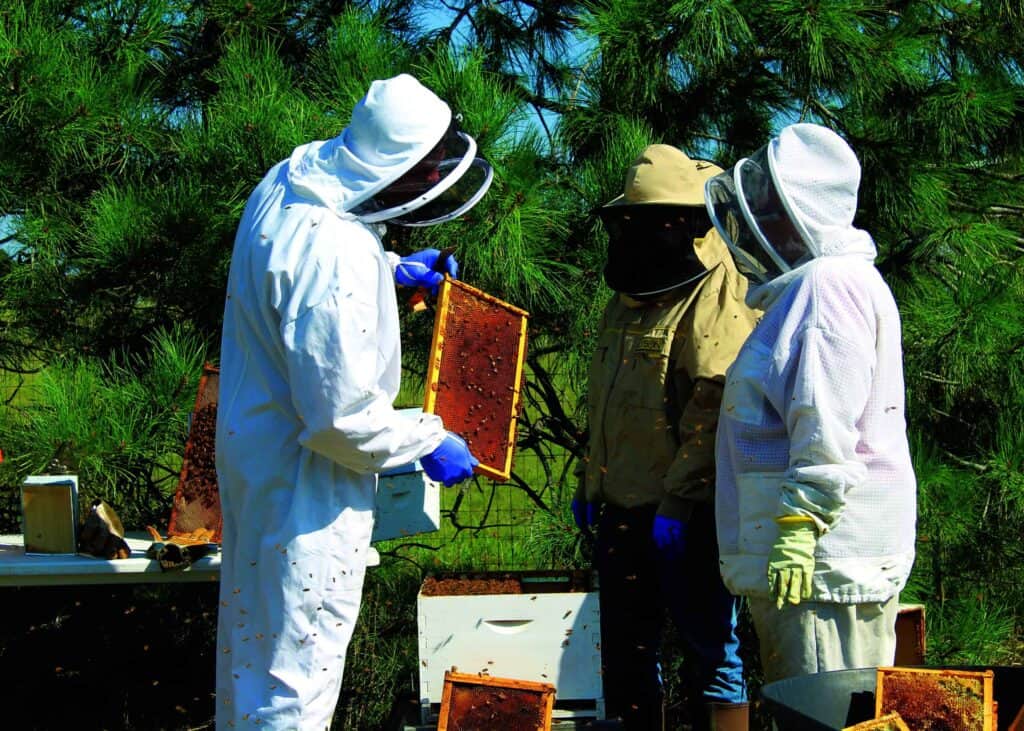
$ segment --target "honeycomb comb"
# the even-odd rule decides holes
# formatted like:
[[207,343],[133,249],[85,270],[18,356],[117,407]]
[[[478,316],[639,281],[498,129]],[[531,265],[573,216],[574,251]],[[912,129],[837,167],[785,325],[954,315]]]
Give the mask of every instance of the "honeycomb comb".
[[876,717],[896,711],[911,729],[942,729],[946,731],[991,731],[995,728],[993,714],[993,671],[963,671],[947,669],[930,669],[899,667],[880,667],[877,671],[876,704]]
[[528,313],[460,281],[447,277],[439,287],[432,342],[429,356],[424,411],[440,416],[446,428],[464,438],[479,463],[474,472],[499,481],[507,481],[511,474],[526,347]]
[[219,370],[207,364],[200,379],[188,437],[185,447],[182,466],[167,532],[170,537],[191,534],[200,529],[207,529],[213,532],[212,542],[221,542],[222,521],[215,461],[215,447]]

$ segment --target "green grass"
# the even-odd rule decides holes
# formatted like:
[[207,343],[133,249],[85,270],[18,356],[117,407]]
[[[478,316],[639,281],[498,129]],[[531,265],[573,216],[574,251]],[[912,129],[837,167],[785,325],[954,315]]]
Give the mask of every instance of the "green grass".
[[38,373],[18,374],[0,370],[0,406],[7,408],[26,406],[33,402],[36,388],[35,383],[39,377]]
[[[405,559],[426,570],[494,571],[536,568],[561,568],[555,565],[557,557],[571,557],[575,555],[562,544],[574,545],[576,538],[568,509],[567,487],[552,486],[541,492],[541,497],[551,512],[540,507],[517,485],[510,483],[496,483],[483,478],[475,478],[458,486],[441,489],[441,525],[439,531],[380,543],[376,546],[381,553]],[[543,485],[544,473],[527,455],[520,462],[515,473],[530,485]]]

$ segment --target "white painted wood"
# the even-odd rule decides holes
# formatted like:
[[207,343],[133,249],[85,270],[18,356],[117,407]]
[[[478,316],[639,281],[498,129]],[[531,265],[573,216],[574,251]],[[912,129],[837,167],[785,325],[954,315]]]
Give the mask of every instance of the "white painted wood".
[[186,570],[162,572],[157,561],[145,557],[145,551],[153,542],[145,533],[130,534],[125,538],[132,552],[130,558],[109,560],[84,554],[63,555],[49,555],[25,554],[23,535],[0,535],[0,586],[82,585],[87,584],[165,583],[213,581],[219,580],[220,555],[219,551],[199,559]]
[[440,528],[440,485],[428,478],[418,462],[381,473],[379,478],[374,515],[374,526],[371,541],[376,542],[436,531]]
[[556,688],[556,702],[570,700],[593,700],[599,717],[603,719],[603,694],[600,667],[600,617],[598,592],[585,592],[443,596],[427,596],[420,593],[417,600],[421,710],[426,717],[431,706],[441,703],[444,672],[455,667],[461,673],[483,673],[498,677],[552,683]]

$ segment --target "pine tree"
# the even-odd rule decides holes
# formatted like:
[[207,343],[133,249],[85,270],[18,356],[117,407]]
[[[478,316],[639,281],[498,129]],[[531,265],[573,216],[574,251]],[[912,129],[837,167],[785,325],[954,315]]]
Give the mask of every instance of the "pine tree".
[[1024,5],[1004,2],[688,1],[669,4],[627,0],[594,3],[582,26],[593,36],[596,50],[585,77],[586,103],[564,114],[562,136],[577,157],[595,158],[616,133],[619,118],[646,121],[660,138],[727,166],[759,147],[784,124],[807,120],[831,126],[849,141],[863,164],[863,178],[857,224],[872,233],[881,252],[877,263],[893,289],[903,315],[909,427],[919,485],[918,561],[905,599],[926,601],[937,641],[932,644],[932,661],[994,662],[1020,656],[1023,516],[1021,509],[1022,342],[1022,181],[1022,69]]

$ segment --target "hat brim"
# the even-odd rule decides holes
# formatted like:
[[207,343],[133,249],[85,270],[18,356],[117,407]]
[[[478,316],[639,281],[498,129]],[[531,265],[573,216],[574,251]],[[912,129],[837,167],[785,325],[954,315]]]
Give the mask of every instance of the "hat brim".
[[628,200],[624,194],[622,194],[603,205],[602,209],[612,208],[624,206],[665,206],[688,207],[702,207],[706,204],[703,199],[690,201],[686,201],[678,199],[662,199],[635,201],[636,200]]

